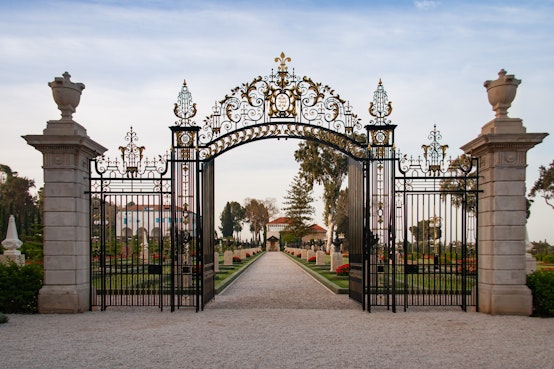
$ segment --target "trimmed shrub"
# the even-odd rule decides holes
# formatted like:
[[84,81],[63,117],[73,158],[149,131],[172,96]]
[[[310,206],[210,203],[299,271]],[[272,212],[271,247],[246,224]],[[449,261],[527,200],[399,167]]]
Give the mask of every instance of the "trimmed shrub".
[[5,314],[1,313],[0,314],[0,324],[6,323],[8,322],[8,318]]
[[531,289],[533,297],[533,316],[546,317],[554,317],[554,271],[537,271],[527,276],[527,286]]
[[31,264],[20,267],[14,263],[4,264],[0,264],[0,311],[7,313],[36,313],[38,310],[38,295],[39,291],[42,286],[43,276],[43,270],[41,265]]
[[554,264],[554,254],[547,254],[549,255],[545,255],[542,257],[542,261],[546,263]]

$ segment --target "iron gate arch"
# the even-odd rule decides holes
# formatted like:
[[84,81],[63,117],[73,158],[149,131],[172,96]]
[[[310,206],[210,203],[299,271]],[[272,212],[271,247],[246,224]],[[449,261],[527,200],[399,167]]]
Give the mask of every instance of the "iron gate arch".
[[[215,159],[229,150],[247,143],[265,139],[294,138],[319,142],[338,150],[348,156],[348,175],[350,218],[348,235],[351,267],[349,295],[370,312],[372,306],[386,305],[395,311],[399,298],[405,306],[420,304],[407,298],[406,287],[399,296],[396,284],[397,277],[413,271],[414,260],[397,265],[393,259],[386,263],[380,257],[396,249],[396,239],[402,239],[404,249],[410,245],[408,237],[398,238],[399,232],[407,232],[408,223],[400,224],[395,207],[410,193],[408,184],[417,179],[405,175],[433,157],[434,147],[426,152],[425,159],[409,160],[397,153],[394,141],[394,126],[387,119],[392,109],[380,80],[369,109],[373,119],[365,126],[351,110],[351,106],[330,88],[289,71],[287,63],[292,60],[282,53],[274,60],[279,63],[277,71],[264,78],[258,77],[234,89],[214,106],[212,114],[200,126],[193,120],[197,111],[186,83],[182,87],[173,111],[178,118],[171,130],[171,151],[152,160],[143,157],[144,147],[136,144],[137,137],[132,128],[127,137],[128,145],[120,147],[121,159],[97,158],[91,162],[90,178],[91,210],[91,302],[104,309],[112,305],[150,305],[169,308],[192,307],[199,311],[214,297],[214,185]],[[476,177],[470,176],[472,158],[445,163],[438,171],[432,164],[426,166],[437,176],[449,174],[450,183],[472,183]],[[466,199],[473,190],[459,186],[455,189],[442,188],[442,196],[451,193]],[[468,304],[465,297],[460,306],[465,309]],[[462,171],[457,167],[462,161],[465,165]],[[430,177],[428,172],[422,172],[425,178]]]

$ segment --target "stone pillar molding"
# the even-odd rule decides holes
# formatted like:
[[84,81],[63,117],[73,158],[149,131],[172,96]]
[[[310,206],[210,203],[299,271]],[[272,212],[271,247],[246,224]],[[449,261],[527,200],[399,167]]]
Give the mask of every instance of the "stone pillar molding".
[[[521,119],[508,117],[505,103],[501,114],[496,113],[496,118],[484,125],[478,137],[460,148],[466,153],[479,158],[479,192],[478,257],[478,307],[480,312],[492,314],[527,315],[532,314],[532,295],[526,284],[526,246],[525,242],[526,232],[526,188],[525,184],[527,160],[527,151],[544,140],[548,133],[527,133]],[[491,102],[494,110],[498,110],[498,103]],[[484,87],[491,88],[486,84],[492,81],[486,81]],[[501,72],[499,80],[506,74]]]
[[[44,192],[43,236],[44,240],[44,279],[43,286],[39,292],[38,305],[40,313],[74,313],[87,311],[90,307],[90,259],[89,238],[90,234],[88,190],[89,182],[89,160],[104,153],[107,149],[89,138],[85,128],[66,115],[59,120],[48,121],[42,135],[27,135],[23,137],[28,143],[43,154]],[[77,104],[72,104],[73,111]]]

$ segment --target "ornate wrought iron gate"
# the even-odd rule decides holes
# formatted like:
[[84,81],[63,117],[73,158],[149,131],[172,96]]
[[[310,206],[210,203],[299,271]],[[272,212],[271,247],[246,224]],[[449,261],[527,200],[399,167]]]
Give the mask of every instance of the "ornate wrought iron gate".
[[369,110],[374,119],[365,127],[343,99],[330,88],[288,71],[290,59],[282,55],[274,60],[279,63],[278,71],[244,84],[216,104],[202,127],[193,122],[197,110],[185,82],[182,87],[174,111],[179,120],[171,128],[171,152],[151,161],[143,157],[144,147],[136,145],[137,138],[132,129],[127,136],[128,145],[120,147],[121,159],[112,160],[102,157],[91,161],[90,177],[91,229],[91,304],[105,310],[108,306],[140,305],[176,308],[192,307],[199,311],[214,297],[215,287],[214,257],[214,188],[215,158],[236,146],[263,139],[294,138],[319,142],[348,155],[349,221],[348,241],[350,256],[349,296],[369,311],[375,306],[384,306],[396,311],[397,306],[428,305],[460,305],[463,309],[476,304],[476,242],[477,170],[475,160],[464,156],[454,160],[446,159],[446,146],[438,143],[440,136],[434,129],[431,145],[424,145],[424,158],[410,159],[396,151],[394,139],[395,127],[387,118],[393,110],[380,81]]
[[91,306],[98,306],[103,310],[110,306],[158,306],[161,310],[168,305],[172,310],[183,306],[199,308],[198,297],[201,286],[200,273],[201,264],[198,257],[199,234],[196,224],[197,213],[194,205],[189,207],[186,200],[195,197],[189,193],[194,188],[198,175],[184,176],[179,175],[189,169],[196,174],[197,163],[176,160],[168,154],[151,161],[143,157],[144,147],[136,144],[137,136],[132,127],[126,138],[128,145],[120,147],[121,159],[112,160],[102,157],[91,162],[90,178],[91,240]]
[[365,242],[367,298],[368,312],[374,306],[385,306],[395,312],[399,305],[405,310],[410,306],[459,306],[465,311],[468,306],[477,306],[477,204],[478,173],[477,160],[463,155],[455,159],[447,159],[446,152],[448,145],[440,145],[441,134],[435,127],[429,136],[431,142],[423,147],[423,157],[411,158],[396,151],[394,139],[396,125],[391,124],[387,117],[392,111],[385,92],[380,84],[369,110],[374,119],[366,128],[371,145],[366,174],[367,181]]

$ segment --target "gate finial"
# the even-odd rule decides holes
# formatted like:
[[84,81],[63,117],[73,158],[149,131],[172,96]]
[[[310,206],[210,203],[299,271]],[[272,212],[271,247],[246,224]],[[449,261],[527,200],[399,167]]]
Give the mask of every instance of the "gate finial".
[[133,131],[133,127],[131,125],[130,130],[126,135],[125,139],[129,143],[125,146],[120,146],[119,149],[121,153],[122,162],[125,168],[125,172],[129,175],[137,175],[139,171],[141,162],[143,158],[143,152],[146,148],[143,146],[139,146],[134,142],[138,140],[137,133]]
[[376,119],[371,121],[372,124],[377,125],[384,125],[390,123],[384,119],[392,113],[392,102],[388,100],[387,94],[383,86],[381,78],[379,81],[377,88],[374,93],[373,97],[373,101],[371,102],[368,110],[371,116],[375,117]]
[[196,104],[192,101],[192,96],[188,88],[185,79],[184,81],[177,99],[177,103],[174,104],[174,115],[181,119],[175,123],[180,126],[190,126],[190,119],[194,117],[197,113]]
[[278,58],[277,56],[275,59],[275,62],[280,62],[280,64],[278,68],[278,71],[284,73],[288,72],[288,67],[286,64],[287,62],[291,62],[293,60],[289,57],[286,57],[283,51]]

